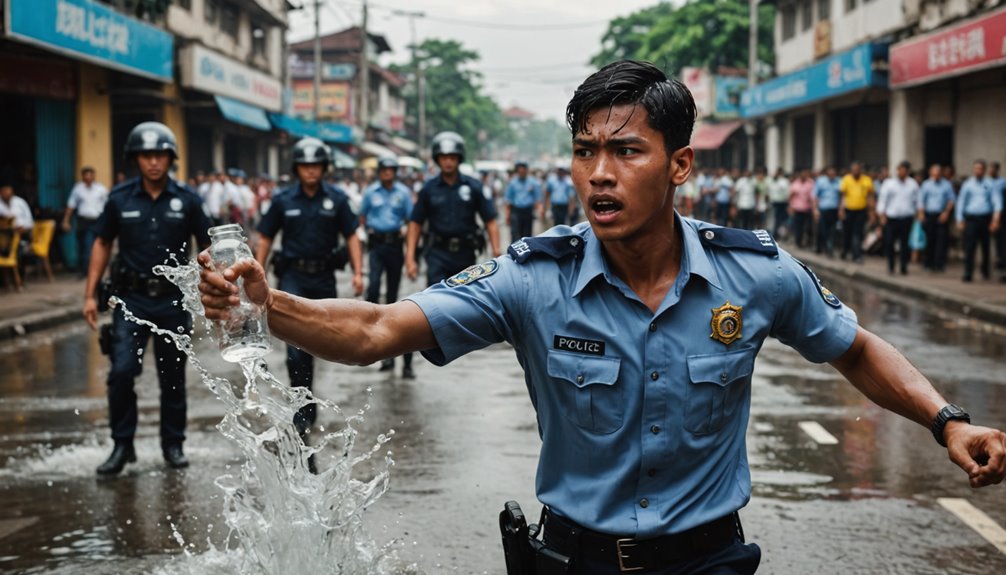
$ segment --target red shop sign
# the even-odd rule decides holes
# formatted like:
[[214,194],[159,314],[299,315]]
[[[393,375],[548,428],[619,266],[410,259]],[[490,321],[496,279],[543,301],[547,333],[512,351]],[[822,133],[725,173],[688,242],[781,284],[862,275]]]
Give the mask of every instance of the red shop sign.
[[995,66],[1006,64],[1006,8],[980,18],[935,32],[911,38],[892,46],[889,53],[890,75],[890,86],[894,88],[905,87]]

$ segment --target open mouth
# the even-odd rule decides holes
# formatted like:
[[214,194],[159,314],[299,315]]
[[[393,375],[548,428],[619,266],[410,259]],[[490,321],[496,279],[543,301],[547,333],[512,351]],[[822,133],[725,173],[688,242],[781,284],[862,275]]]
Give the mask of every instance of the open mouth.
[[600,221],[606,221],[614,218],[623,208],[622,203],[612,198],[596,198],[590,202],[590,207],[596,217]]

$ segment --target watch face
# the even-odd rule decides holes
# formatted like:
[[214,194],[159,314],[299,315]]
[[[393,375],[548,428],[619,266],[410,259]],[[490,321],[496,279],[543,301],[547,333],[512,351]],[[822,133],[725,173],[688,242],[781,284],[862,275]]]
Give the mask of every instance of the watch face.
[[967,413],[960,407],[954,404],[948,404],[945,408],[949,417],[967,416]]

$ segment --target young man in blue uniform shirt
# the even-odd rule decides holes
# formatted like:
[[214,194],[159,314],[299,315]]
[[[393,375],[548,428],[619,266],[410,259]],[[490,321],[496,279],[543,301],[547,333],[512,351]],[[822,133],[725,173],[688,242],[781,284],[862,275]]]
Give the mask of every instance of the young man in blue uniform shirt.
[[[147,121],[136,126],[128,136],[125,151],[128,163],[135,161],[141,176],[114,187],[95,226],[87,279],[83,315],[92,329],[97,329],[98,285],[109,263],[114,241],[118,240],[118,256],[112,264],[113,291],[136,317],[153,322],[164,330],[189,332],[192,318],[178,303],[182,293],[165,278],[153,274],[152,267],[168,262],[169,254],[186,262],[194,242],[202,249],[209,245],[208,229],[210,221],[202,201],[197,194],[169,177],[169,168],[179,156],[174,134],[163,124]],[[134,389],[135,377],[141,372],[143,351],[150,338],[150,328],[128,321],[120,307],[113,311],[109,353],[111,366],[108,376],[109,423],[115,444],[111,455],[97,470],[98,475],[115,475],[136,458],[133,441],[137,426],[137,399]],[[156,336],[153,340],[160,391],[160,434],[163,457],[171,468],[181,468],[189,466],[182,447],[186,422],[185,366],[187,357],[170,342]]]
[[815,218],[818,224],[818,234],[816,248],[816,253],[822,253],[831,258],[834,253],[834,237],[841,200],[840,181],[835,168],[830,166],[816,179],[814,188],[815,202]]
[[[277,235],[283,233],[282,249],[273,262],[280,286],[290,293],[312,299],[333,298],[337,296],[335,275],[340,238],[344,239],[353,273],[352,284],[355,295],[363,294],[361,241],[355,233],[359,223],[344,191],[322,182],[322,178],[331,164],[331,152],[323,142],[314,138],[304,138],[296,143],[293,150],[293,170],[298,182],[274,196],[270,209],[263,217],[258,227],[260,236],[255,259],[265,267]],[[291,386],[313,388],[314,357],[304,347],[288,344],[286,361]],[[316,420],[316,405],[310,402],[294,416],[299,433],[306,434]]]
[[508,184],[504,196],[504,200],[506,208],[506,219],[509,223],[511,230],[511,237],[513,241],[533,235],[533,225],[535,214],[541,212],[543,197],[540,181],[528,175],[528,163],[521,161],[515,164],[515,175]]
[[[386,303],[397,301],[404,263],[403,241],[408,219],[413,207],[412,196],[408,188],[397,180],[398,160],[392,156],[378,160],[378,180],[365,190],[360,209],[360,224],[367,231],[369,258],[369,275],[367,293],[367,302],[379,303],[382,276],[386,276]],[[413,379],[412,353],[405,353],[402,375],[404,379]],[[394,359],[384,359],[381,365],[381,371],[394,370]]]
[[929,178],[921,184],[918,202],[918,211],[917,218],[922,221],[927,240],[924,252],[924,267],[930,271],[943,272],[945,268],[950,220],[953,213],[955,198],[953,187],[950,181],[942,177],[942,167],[938,164],[933,164],[929,170]]
[[559,167],[555,175],[546,182],[544,200],[546,209],[550,209],[554,225],[566,225],[572,222],[574,216],[575,202],[575,189],[566,169]]
[[[950,406],[895,348],[858,326],[855,314],[764,231],[731,230],[680,218],[673,209],[674,189],[688,179],[695,158],[689,144],[696,108],[686,88],[650,64],[622,60],[600,70],[579,86],[567,110],[574,148],[571,173],[589,222],[514,243],[506,255],[470,268],[402,302],[383,307],[355,305],[337,301],[309,302],[268,287],[262,267],[249,262],[219,273],[205,269],[201,286],[208,317],[223,317],[238,301],[234,281],[243,276],[248,297],[268,307],[272,333],[334,361],[363,364],[415,349],[437,364],[445,364],[468,352],[505,340],[514,346],[537,414],[543,446],[536,482],[537,497],[547,506],[543,541],[556,552],[573,558],[571,573],[604,574],[637,570],[649,573],[753,573],[758,566],[761,550],[744,542],[735,512],[746,504],[752,491],[745,446],[754,360],[766,336],[776,337],[814,362],[830,362],[873,401],[933,429],[975,487],[1000,482],[1006,474],[1003,432],[968,424],[966,414]],[[210,266],[208,252],[200,260]]]
[[977,160],[973,166],[973,176],[963,182],[955,207],[958,229],[963,232],[965,259],[963,281],[967,283],[973,281],[976,251],[980,246],[982,254],[980,270],[984,279],[989,279],[991,271],[991,259],[990,248],[991,238],[999,230],[1003,199],[1001,193],[991,179],[985,175],[986,165],[985,160]]

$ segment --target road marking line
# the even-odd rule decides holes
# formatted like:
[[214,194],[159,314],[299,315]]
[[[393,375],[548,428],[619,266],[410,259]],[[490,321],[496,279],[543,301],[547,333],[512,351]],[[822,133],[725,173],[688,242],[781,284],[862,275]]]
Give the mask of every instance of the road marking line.
[[1006,555],[1006,529],[1000,526],[986,514],[964,499],[958,498],[938,498],[937,502],[984,538],[1002,553]]
[[799,427],[816,442],[823,445],[834,445],[839,443],[838,439],[830,433],[816,421],[804,421],[799,423]]

